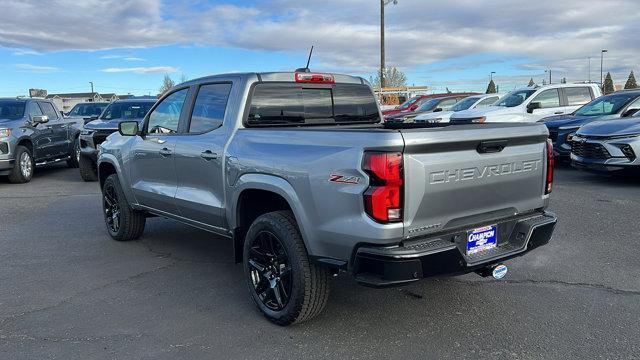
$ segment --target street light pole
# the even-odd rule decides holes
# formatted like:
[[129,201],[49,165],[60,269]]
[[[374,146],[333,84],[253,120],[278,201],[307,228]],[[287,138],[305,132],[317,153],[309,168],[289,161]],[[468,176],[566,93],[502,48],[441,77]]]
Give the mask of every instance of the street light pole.
[[591,83],[591,57],[588,57],[588,82]]
[[494,71],[493,70],[490,74],[490,81],[493,81],[493,74],[497,73]]
[[545,73],[547,73],[548,71],[549,75],[549,83],[550,85],[552,81],[551,78],[551,69],[547,69],[549,70],[545,70]]
[[380,88],[381,92],[385,85],[385,75],[386,71],[385,58],[385,19],[384,21],[385,15],[384,10],[385,6],[391,3],[397,4],[397,0],[380,0],[380,4],[381,8],[380,17],[381,15],[380,21],[381,27],[380,31],[381,47],[381,55],[380,78]]
[[91,87],[91,93],[94,93],[94,86],[93,82],[89,82]]
[[601,69],[600,84],[602,88],[603,89],[604,89],[603,76],[603,57],[605,52],[609,52],[608,51],[607,49],[602,49],[601,52]]

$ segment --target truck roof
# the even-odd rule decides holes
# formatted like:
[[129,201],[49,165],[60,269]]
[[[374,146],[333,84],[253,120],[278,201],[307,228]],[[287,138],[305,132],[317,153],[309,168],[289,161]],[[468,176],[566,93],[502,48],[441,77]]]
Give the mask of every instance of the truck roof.
[[209,81],[213,81],[225,78],[236,77],[246,80],[257,79],[257,81],[296,82],[296,74],[307,74],[311,75],[316,74],[329,75],[333,77],[335,83],[344,83],[370,85],[368,81],[361,77],[337,73],[321,72],[312,71],[307,73],[303,72],[255,72],[235,73],[217,74],[194,79],[187,81],[182,84],[191,84]]

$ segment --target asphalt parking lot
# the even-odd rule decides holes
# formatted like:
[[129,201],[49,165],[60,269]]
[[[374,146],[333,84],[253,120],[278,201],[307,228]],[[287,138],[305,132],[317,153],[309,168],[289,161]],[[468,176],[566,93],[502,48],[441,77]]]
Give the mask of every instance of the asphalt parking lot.
[[509,261],[509,273],[504,280],[483,279],[475,275],[425,281],[402,288],[376,290],[358,286],[347,276],[335,277],[328,307],[316,320],[285,329],[268,323],[253,306],[244,285],[241,266],[233,264],[231,242],[162,218],[149,219],[143,240],[125,243],[110,240],[103,226],[98,185],[81,181],[77,170],[60,165],[39,170],[31,183],[16,186],[0,179],[0,359],[90,359],[367,358],[452,358],[533,359],[588,358],[621,359],[640,358],[640,256],[640,180],[604,177],[577,172],[565,166],[557,169],[551,209],[558,213],[559,223],[552,243],[522,258]]

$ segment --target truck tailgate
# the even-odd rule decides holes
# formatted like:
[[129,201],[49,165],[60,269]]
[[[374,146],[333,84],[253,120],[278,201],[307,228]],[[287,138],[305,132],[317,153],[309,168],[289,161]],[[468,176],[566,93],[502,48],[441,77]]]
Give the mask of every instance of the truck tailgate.
[[544,195],[546,167],[545,145],[548,133],[544,124],[484,124],[480,125],[462,125],[425,129],[405,129],[401,131],[405,141],[404,158],[405,189],[404,204],[405,239],[455,228],[488,225],[497,219],[524,213],[544,207],[548,200],[548,195]]

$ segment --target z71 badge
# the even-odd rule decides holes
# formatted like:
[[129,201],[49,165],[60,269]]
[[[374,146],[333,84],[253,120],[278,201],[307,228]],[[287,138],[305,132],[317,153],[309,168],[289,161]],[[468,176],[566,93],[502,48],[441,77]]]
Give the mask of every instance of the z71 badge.
[[331,174],[329,178],[330,183],[331,182],[349,184],[357,184],[360,182],[361,178],[357,176],[348,176],[337,174]]

